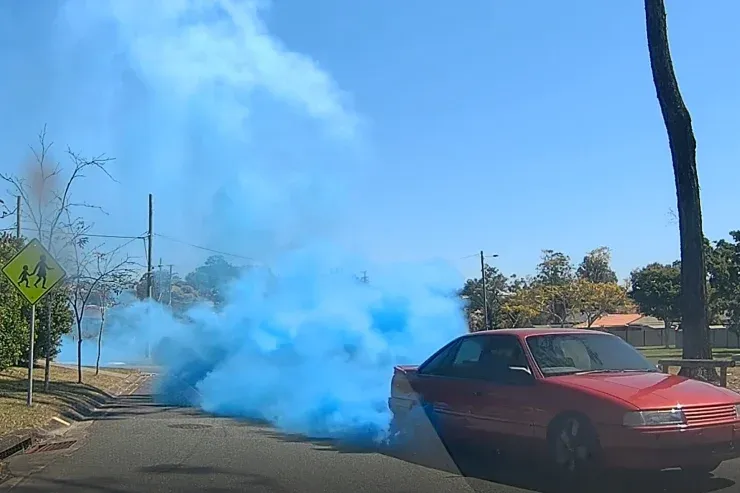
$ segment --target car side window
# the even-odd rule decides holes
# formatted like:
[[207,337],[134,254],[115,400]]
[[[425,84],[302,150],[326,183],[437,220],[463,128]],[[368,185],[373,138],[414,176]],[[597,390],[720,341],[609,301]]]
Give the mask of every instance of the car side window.
[[[476,370],[476,378],[502,384],[513,384],[519,380],[513,378],[513,373],[522,372],[531,375],[531,371],[520,341],[515,336],[489,336],[481,355]],[[515,376],[523,377],[523,374]]]
[[461,378],[475,378],[480,360],[485,344],[484,338],[479,336],[463,339],[455,356],[450,365],[449,369],[446,374],[449,376]]
[[424,375],[435,375],[440,376],[446,373],[449,366],[449,363],[454,356],[460,344],[457,342],[452,344],[440,351],[424,364],[419,370],[419,374]]

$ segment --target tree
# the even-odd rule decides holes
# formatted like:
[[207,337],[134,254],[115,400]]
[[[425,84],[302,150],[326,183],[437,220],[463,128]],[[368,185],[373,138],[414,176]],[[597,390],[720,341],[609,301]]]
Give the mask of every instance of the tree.
[[611,253],[608,247],[602,246],[591,251],[584,257],[576,272],[577,278],[595,283],[617,283],[617,278],[616,274],[611,268]]
[[[48,293],[46,302],[40,303],[37,312],[37,319],[41,321],[48,321],[49,315],[48,311],[51,306],[51,324],[39,324],[39,330],[37,336],[37,342],[34,347],[34,356],[36,360],[48,356],[51,358],[55,357],[58,353],[64,335],[71,332],[73,323],[73,316],[68,302],[67,287],[65,283],[61,283]],[[26,310],[30,316],[30,307],[26,306]]]
[[[173,273],[171,280],[168,273],[155,271],[153,274],[152,293],[152,299],[170,306],[175,315],[181,315],[200,300],[199,294],[195,288],[182,279],[177,273]],[[135,286],[135,293],[137,298],[142,300],[147,297],[147,277],[144,273]]]
[[223,292],[226,285],[240,276],[242,272],[243,268],[230,264],[222,255],[215,255],[207,258],[204,265],[198,267],[192,272],[186,275],[185,281],[191,286],[194,287],[200,296],[211,301],[217,306],[221,305],[224,301],[224,297]]
[[574,280],[573,266],[569,257],[563,253],[550,250],[543,250],[540,263],[538,265],[534,283],[532,287],[534,291],[534,298],[538,303],[545,322],[549,324],[553,323],[563,326],[567,323],[569,318],[573,315],[576,301],[575,292],[572,285]]
[[[486,264],[484,270],[486,278],[486,303],[484,303],[483,288],[483,282],[482,278],[467,279],[460,295],[467,301],[466,308],[466,313],[468,317],[469,325],[471,331],[485,330],[495,327],[499,327],[501,322],[501,302],[502,294],[507,290],[507,278],[496,268]],[[487,304],[488,312],[489,327],[485,327],[485,307]]]
[[533,321],[541,314],[540,305],[535,296],[535,292],[531,286],[531,280],[524,278],[519,278],[512,276],[509,282],[508,292],[502,294],[501,309],[501,326],[513,328],[531,326]]
[[542,251],[541,260],[537,267],[536,281],[540,284],[551,286],[568,284],[574,279],[573,270],[573,266],[569,257],[561,252],[557,252],[552,250],[547,249]]
[[102,345],[107,310],[118,305],[120,295],[134,285],[133,269],[131,267],[132,262],[124,262],[114,266],[115,261],[110,255],[106,258],[105,254],[97,253],[96,273],[100,276],[100,280],[95,291],[97,294],[97,305],[100,311],[100,321],[99,328],[97,332],[97,348],[95,372],[99,374]]
[[580,301],[578,291],[574,282],[564,284],[556,284],[552,285],[540,284],[536,284],[532,286],[530,295],[533,302],[539,313],[542,314],[546,323],[559,325],[563,327],[572,320],[573,316],[577,314]]
[[[73,212],[81,208],[99,208],[88,204],[73,201],[72,192],[77,181],[85,177],[88,171],[97,170],[112,179],[105,166],[113,160],[103,154],[88,159],[68,146],[65,152],[70,163],[71,173],[63,179],[64,168],[51,157],[53,143],[47,140],[45,125],[38,136],[38,142],[36,147],[31,146],[32,162],[30,176],[22,177],[6,174],[0,174],[0,178],[9,184],[13,192],[21,197],[22,207],[22,221],[32,226],[33,235],[58,259],[71,246],[78,242],[89,229],[78,215]],[[48,392],[50,375],[50,361],[54,353],[53,344],[54,334],[64,329],[52,328],[54,308],[53,297],[47,297],[45,303],[46,326],[39,332],[44,335],[45,361],[44,389]],[[67,223],[64,222],[74,216],[74,221]]]
[[[4,275],[0,274],[0,370],[17,364],[23,356],[24,349],[28,347],[29,335],[29,319],[23,316],[23,307],[25,303],[15,288]],[[0,264],[4,264],[12,258],[22,246],[22,241],[6,233],[0,233]]]
[[713,245],[707,240],[707,268],[709,285],[708,289],[709,305],[709,319],[726,323],[729,329],[740,333],[740,231],[730,231],[731,241],[721,239]]
[[[698,176],[696,158],[696,143],[690,115],[681,95],[674,70],[669,47],[664,0],[645,0],[647,42],[653,79],[669,142],[676,186],[680,239],[681,263],[681,308],[683,336],[683,358],[711,358],[712,354],[709,336],[707,305],[707,288],[704,241]],[[685,368],[681,368],[680,375],[714,379],[716,372]]]
[[[134,262],[118,248],[105,252],[102,245],[95,247],[88,247],[87,237],[82,237],[78,242],[73,244],[73,262],[74,270],[68,274],[68,298],[74,314],[74,320],[77,330],[77,353],[78,383],[82,383],[82,345],[85,334],[83,334],[83,322],[85,311],[92,297],[97,296],[101,297],[101,290],[105,291],[114,286],[121,286],[125,283],[124,279],[132,278]],[[98,338],[102,340],[102,330]]]
[[664,335],[671,328],[673,324],[681,319],[680,301],[681,283],[681,273],[679,261],[671,264],[652,263],[640,269],[634,270],[631,274],[631,287],[628,295],[636,304],[642,314],[653,316],[664,321],[665,329]]
[[574,283],[573,288],[575,292],[576,303],[575,304],[577,310],[586,317],[586,324],[589,329],[596,320],[604,314],[616,312],[626,304],[627,300],[626,290],[615,282],[596,282],[580,279]]

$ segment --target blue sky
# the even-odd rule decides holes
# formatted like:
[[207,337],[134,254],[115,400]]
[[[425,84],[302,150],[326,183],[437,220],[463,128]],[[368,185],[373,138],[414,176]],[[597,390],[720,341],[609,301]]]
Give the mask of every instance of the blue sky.
[[[476,258],[460,259],[481,250],[501,255],[493,263],[507,273],[532,273],[542,248],[562,250],[578,261],[587,250],[606,244],[613,249],[613,263],[620,277],[650,261],[670,261],[678,256],[678,231],[668,212],[675,207],[675,192],[667,140],[651,81],[641,0],[537,2],[474,0],[459,3],[325,0],[248,3],[220,1],[203,11],[199,2],[118,2],[74,0],[61,4],[10,1],[0,7],[0,66],[6,76],[0,79],[0,105],[5,115],[0,144],[6,157],[0,171],[20,171],[35,132],[46,121],[60,152],[67,143],[90,154],[105,152],[117,157],[113,169],[119,184],[91,176],[80,196],[105,206],[111,215],[94,218],[98,232],[137,235],[146,229],[146,195],[155,193],[157,232],[194,243],[270,261],[275,251],[295,242],[332,240],[379,263],[443,258],[466,274],[476,274]],[[668,1],[670,38],[677,75],[696,128],[706,235],[715,239],[740,226],[736,219],[740,120],[740,68],[734,63],[740,43],[735,24],[740,8],[734,0],[717,0],[709,10],[701,2]],[[155,255],[186,268],[201,259],[203,253],[163,239],[155,243]]]

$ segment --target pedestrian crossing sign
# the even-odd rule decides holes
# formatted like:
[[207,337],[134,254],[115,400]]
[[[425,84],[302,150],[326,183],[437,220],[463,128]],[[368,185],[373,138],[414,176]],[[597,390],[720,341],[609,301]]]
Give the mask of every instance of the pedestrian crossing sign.
[[1,268],[4,274],[30,304],[34,305],[40,300],[55,286],[64,279],[66,273],[61,266],[38,240],[33,239],[9,261]]

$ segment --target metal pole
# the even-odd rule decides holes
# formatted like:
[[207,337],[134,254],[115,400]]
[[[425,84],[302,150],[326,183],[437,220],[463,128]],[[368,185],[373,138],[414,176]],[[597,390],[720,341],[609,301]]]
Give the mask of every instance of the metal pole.
[[[149,193],[148,202],[148,239],[147,262],[147,298],[152,299],[153,267],[152,269],[153,255],[153,195]],[[151,347],[150,342],[147,338],[146,351],[146,357],[148,360],[151,356]]]
[[16,237],[19,238],[21,237],[21,196],[17,196],[16,215]]
[[169,290],[168,301],[168,305],[171,306],[172,304],[172,284],[173,266],[171,263],[169,266],[169,274],[168,281],[169,287],[168,292]]
[[34,358],[34,347],[35,325],[35,313],[36,315],[35,305],[31,305],[30,335],[30,340],[28,358],[28,381],[27,402],[27,406],[31,407],[33,403],[33,380]]
[[153,228],[153,195],[149,193],[148,225],[148,242],[147,265],[147,297],[150,298],[152,297],[152,250]]
[[161,303],[163,294],[162,283],[162,260],[160,257],[158,268],[158,277],[156,280],[156,285],[158,292],[157,301]]
[[484,309],[485,330],[490,330],[489,322],[489,318],[487,298],[486,276],[485,272],[484,251],[480,251],[481,272],[482,278],[483,299]]

